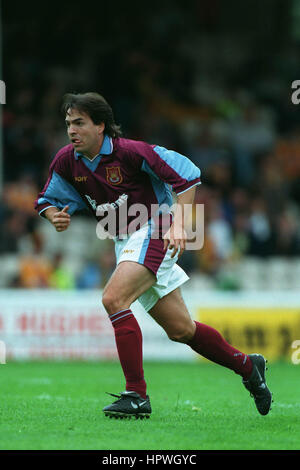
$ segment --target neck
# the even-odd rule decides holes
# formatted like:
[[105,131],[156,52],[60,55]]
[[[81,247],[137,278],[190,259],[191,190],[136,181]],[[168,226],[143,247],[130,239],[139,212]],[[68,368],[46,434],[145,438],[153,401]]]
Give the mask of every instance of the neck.
[[90,160],[93,160],[100,152],[104,139],[104,135],[102,134],[98,143],[92,149],[82,152],[82,156],[83,155]]

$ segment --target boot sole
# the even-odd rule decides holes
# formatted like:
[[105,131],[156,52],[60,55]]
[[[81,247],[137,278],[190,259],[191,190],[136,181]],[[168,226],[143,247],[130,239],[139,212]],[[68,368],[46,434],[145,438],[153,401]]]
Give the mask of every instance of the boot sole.
[[114,418],[115,419],[128,419],[135,418],[137,421],[137,419],[141,419],[141,420],[145,418],[148,419],[150,418],[150,413],[141,413],[133,414],[121,412],[111,411],[107,411],[103,413],[105,414],[105,416],[110,418],[110,419]]

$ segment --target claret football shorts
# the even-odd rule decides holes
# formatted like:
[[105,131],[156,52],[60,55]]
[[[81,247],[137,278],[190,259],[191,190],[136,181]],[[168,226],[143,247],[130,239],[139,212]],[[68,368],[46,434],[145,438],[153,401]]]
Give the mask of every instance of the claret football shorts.
[[178,253],[172,258],[173,249],[163,250],[163,239],[151,238],[151,226],[148,222],[138,230],[124,239],[115,239],[115,248],[117,264],[124,261],[131,261],[136,262],[145,266],[155,274],[157,281],[154,285],[139,297],[138,300],[147,312],[155,305],[158,300],[174,290],[181,285],[186,282],[189,278],[182,268],[176,264],[178,257]]

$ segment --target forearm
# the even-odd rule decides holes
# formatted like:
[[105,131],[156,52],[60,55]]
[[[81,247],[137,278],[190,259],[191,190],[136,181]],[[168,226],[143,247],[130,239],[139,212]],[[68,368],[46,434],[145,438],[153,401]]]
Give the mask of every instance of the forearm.
[[185,229],[186,223],[188,222],[192,209],[195,193],[195,187],[193,187],[183,193],[178,195],[177,201],[175,207],[173,222],[170,228],[164,236],[164,249],[166,250],[168,246],[173,249],[172,258],[176,255],[178,249],[180,246],[179,257],[183,253],[187,237]]
[[176,206],[175,209],[173,223],[175,225],[184,227],[190,216],[195,195],[196,187],[194,187],[177,196]]

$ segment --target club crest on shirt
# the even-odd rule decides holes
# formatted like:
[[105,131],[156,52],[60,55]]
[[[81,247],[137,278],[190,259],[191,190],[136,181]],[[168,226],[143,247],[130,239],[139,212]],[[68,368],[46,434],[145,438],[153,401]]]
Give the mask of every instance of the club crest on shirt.
[[113,185],[115,185],[120,184],[123,180],[122,174],[121,173],[119,165],[118,167],[106,167],[106,178],[109,183]]

